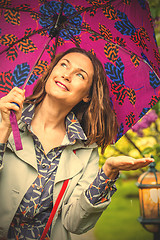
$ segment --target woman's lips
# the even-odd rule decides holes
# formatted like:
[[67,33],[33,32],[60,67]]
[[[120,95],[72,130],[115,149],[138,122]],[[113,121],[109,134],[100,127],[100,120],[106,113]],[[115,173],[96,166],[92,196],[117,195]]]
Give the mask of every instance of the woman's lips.
[[67,91],[69,91],[65,84],[62,83],[58,81],[55,82],[56,84],[57,85],[61,88]]

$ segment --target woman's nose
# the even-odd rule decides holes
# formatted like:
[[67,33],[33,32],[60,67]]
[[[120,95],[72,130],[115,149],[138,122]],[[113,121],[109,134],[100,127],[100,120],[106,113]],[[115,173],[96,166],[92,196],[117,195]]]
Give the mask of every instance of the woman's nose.
[[69,72],[65,72],[65,74],[64,72],[62,76],[64,79],[65,80],[70,82],[71,80],[71,74]]

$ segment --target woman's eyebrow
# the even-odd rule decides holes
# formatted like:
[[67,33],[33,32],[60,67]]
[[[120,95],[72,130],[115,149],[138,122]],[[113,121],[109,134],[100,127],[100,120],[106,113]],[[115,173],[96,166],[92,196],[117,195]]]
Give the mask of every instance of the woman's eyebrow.
[[88,73],[84,70],[80,68],[78,68],[79,70],[83,72],[88,76]]
[[[88,76],[88,73],[83,69],[79,68],[77,69],[83,72]],[[71,62],[67,59],[62,59],[66,61],[71,65]]]

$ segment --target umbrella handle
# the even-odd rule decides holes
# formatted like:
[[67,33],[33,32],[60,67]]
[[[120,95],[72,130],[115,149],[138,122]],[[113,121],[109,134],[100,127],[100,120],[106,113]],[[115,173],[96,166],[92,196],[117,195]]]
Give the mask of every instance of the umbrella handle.
[[[20,150],[22,150],[23,149],[21,139],[19,130],[16,117],[14,110],[11,110],[10,113],[10,120],[13,134],[15,145],[17,151]],[[13,102],[13,103],[19,107],[19,106],[18,104]]]

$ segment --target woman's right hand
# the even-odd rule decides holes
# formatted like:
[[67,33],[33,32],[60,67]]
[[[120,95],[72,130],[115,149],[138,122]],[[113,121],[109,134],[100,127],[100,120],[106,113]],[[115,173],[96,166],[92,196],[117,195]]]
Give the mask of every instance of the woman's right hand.
[[[17,121],[21,118],[22,113],[23,103],[25,99],[25,90],[23,90],[17,87],[14,87],[8,94],[0,99],[0,108],[2,120],[1,121],[1,125],[2,125],[7,128],[11,128],[10,119],[10,110],[14,110],[16,115]],[[17,103],[19,106],[19,107],[15,104],[13,103]]]

